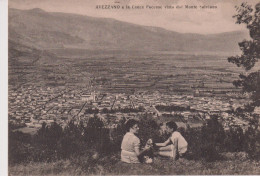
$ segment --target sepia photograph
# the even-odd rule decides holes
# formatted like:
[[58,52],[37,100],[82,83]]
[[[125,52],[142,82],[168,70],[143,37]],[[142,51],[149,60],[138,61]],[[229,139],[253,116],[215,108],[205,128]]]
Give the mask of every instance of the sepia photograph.
[[8,146],[8,176],[38,175],[252,175],[260,175],[260,62],[260,4],[258,0],[54,0],[8,0],[7,10],[8,44],[7,48],[8,90],[8,104],[6,121]]

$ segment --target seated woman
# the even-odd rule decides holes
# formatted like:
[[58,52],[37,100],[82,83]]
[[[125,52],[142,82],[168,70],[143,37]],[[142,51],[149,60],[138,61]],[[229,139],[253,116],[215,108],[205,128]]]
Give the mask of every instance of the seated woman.
[[160,147],[159,150],[158,155],[169,157],[175,160],[177,155],[181,157],[182,157],[187,150],[188,143],[180,133],[175,130],[177,130],[177,126],[175,122],[171,121],[173,122],[167,122],[166,125],[166,132],[169,134],[171,134],[170,138],[163,143],[155,143],[156,146]]
[[140,151],[140,139],[135,135],[139,133],[138,121],[134,120],[135,119],[131,119],[126,122],[126,128],[128,132],[124,135],[121,146],[121,161],[128,163],[140,163],[139,159],[138,158],[141,154],[148,150],[149,150],[149,146],[146,146],[143,151]]

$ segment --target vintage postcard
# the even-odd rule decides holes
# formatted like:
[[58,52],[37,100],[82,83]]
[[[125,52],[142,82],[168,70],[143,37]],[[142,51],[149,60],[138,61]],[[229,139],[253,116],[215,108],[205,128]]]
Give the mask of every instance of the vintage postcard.
[[54,0],[8,0],[8,175],[233,175],[237,174],[250,175],[260,173],[260,129],[259,125],[260,105],[260,66],[259,62],[260,52],[260,3],[256,0]]

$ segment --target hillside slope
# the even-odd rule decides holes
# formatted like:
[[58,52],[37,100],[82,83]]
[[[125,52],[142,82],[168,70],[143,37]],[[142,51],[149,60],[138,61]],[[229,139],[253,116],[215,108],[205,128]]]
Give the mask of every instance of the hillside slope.
[[160,28],[137,25],[106,18],[98,18],[72,14],[52,12],[47,12],[40,9],[23,10],[13,9],[9,9],[9,40],[14,40],[17,42],[22,43],[28,46],[33,46],[46,49],[61,48],[68,48],[99,49],[133,50],[156,51],[171,51],[194,52],[238,52],[239,50],[237,43],[243,39],[248,38],[248,34],[238,31],[211,35],[189,34],[178,33]]

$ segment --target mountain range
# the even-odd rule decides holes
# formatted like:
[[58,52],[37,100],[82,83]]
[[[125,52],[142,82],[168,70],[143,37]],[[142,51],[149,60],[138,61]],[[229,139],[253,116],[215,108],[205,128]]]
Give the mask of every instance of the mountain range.
[[109,18],[101,18],[58,12],[47,12],[41,9],[22,10],[9,8],[9,24],[9,41],[18,43],[39,49],[73,48],[75,48],[94,50],[102,49],[103,50],[132,50],[155,51],[165,51],[194,52],[198,53],[203,52],[238,52],[239,50],[238,43],[244,39],[248,39],[249,35],[245,32],[241,31],[228,32],[224,33],[203,35],[202,34],[182,33],[167,30],[162,28],[138,25],[120,21]]

